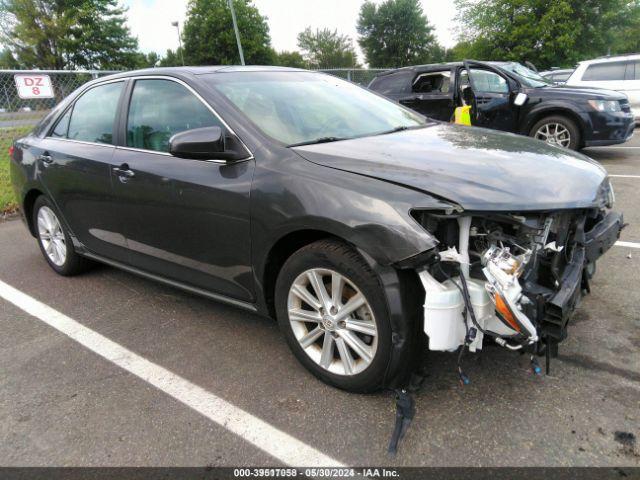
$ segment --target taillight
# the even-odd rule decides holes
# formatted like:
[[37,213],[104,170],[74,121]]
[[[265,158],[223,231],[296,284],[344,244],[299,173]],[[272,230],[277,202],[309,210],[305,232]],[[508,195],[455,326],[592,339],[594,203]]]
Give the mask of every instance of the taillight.
[[12,159],[13,159],[14,150],[14,146],[12,145],[10,145],[8,150],[9,158]]

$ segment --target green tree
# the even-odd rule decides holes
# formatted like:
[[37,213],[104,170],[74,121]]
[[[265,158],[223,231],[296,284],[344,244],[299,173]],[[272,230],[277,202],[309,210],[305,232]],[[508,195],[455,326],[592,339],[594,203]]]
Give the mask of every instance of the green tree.
[[[190,0],[188,5],[187,18],[185,22],[183,34],[185,60],[187,64],[196,65],[211,65],[240,64],[240,60],[233,28],[231,13],[226,0]],[[234,6],[246,64],[264,65],[273,63],[273,51],[270,45],[270,38],[267,20],[252,3],[251,0],[234,0]]]
[[474,0],[455,0],[458,13],[457,20],[462,26],[460,32],[461,47],[458,52],[481,59],[496,60],[531,61],[541,70],[553,66],[573,66],[578,61],[608,54],[624,53],[640,46],[638,35],[640,0],[485,0],[481,2]]
[[487,40],[482,38],[477,38],[473,40],[461,40],[451,48],[447,50],[445,57],[445,61],[461,61],[467,59],[491,59],[491,46]]
[[151,67],[151,68],[159,66],[160,61],[161,59],[159,55],[155,52],[151,52],[147,54],[142,54],[142,63],[141,67]]
[[364,53],[367,63],[372,67],[399,67],[416,64],[442,61],[444,57],[444,50],[438,43],[433,32],[433,28],[429,23],[418,0],[387,0],[378,6],[371,1],[366,1],[362,4],[357,24],[357,30],[360,36],[358,41]]
[[304,57],[311,67],[320,69],[333,68],[352,68],[359,67],[355,50],[351,39],[346,35],[341,35],[335,30],[333,31],[327,28],[312,30],[308,26],[304,31],[298,34],[297,40],[298,46],[302,51]]
[[80,68],[111,69],[133,68],[138,64],[139,58],[137,39],[131,35],[125,23],[126,9],[119,6],[117,0],[0,0],[0,42],[6,45],[18,63],[27,68],[75,69]]
[[175,51],[168,49],[163,57],[160,59],[159,64],[160,67],[168,67],[181,66],[183,65],[182,61],[181,50],[182,49],[178,48]]
[[15,57],[12,52],[8,48],[4,48],[4,49],[0,51],[0,69],[18,69],[22,67],[20,63]]
[[300,68],[304,69],[307,68],[307,63],[299,52],[295,51],[284,51],[280,52],[274,52],[274,65],[296,68]]

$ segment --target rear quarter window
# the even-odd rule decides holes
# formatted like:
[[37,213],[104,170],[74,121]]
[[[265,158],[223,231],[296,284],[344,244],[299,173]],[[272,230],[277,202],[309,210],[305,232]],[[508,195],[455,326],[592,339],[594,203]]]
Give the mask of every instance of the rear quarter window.
[[409,72],[403,72],[401,73],[397,73],[376,77],[369,86],[370,89],[383,95],[392,94],[406,93],[410,91],[411,75]]

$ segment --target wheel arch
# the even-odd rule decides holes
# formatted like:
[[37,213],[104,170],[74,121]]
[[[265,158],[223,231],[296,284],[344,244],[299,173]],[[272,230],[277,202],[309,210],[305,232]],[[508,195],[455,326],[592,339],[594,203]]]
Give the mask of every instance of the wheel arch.
[[23,210],[26,223],[30,233],[34,237],[36,237],[35,227],[33,223],[33,207],[37,198],[42,195],[45,195],[42,191],[36,188],[31,188],[25,195],[23,201]]
[[424,294],[416,273],[413,269],[400,269],[393,265],[384,265],[375,260],[367,251],[345,238],[329,231],[316,229],[299,229],[283,235],[272,245],[266,260],[262,277],[263,296],[269,316],[275,320],[275,288],[278,275],[287,259],[301,248],[319,240],[333,239],[352,247],[363,259],[375,273],[386,296],[385,301],[392,329],[392,350],[390,360],[386,370],[383,384],[389,387],[396,387],[403,384],[420,360],[420,352],[425,349],[421,319],[421,306]]
[[274,242],[269,251],[266,257],[262,274],[261,282],[264,300],[268,315],[275,319],[276,317],[274,296],[275,298],[275,286],[278,275],[287,259],[294,253],[305,246],[320,240],[329,239],[334,239],[352,245],[349,241],[325,230],[313,229],[301,229],[287,233]]
[[581,139],[581,144],[584,139],[586,125],[582,118],[575,111],[568,107],[559,105],[551,106],[533,111],[528,116],[521,133],[528,136],[532,127],[538,122],[544,118],[556,115],[566,117],[575,122],[577,127],[578,127]]

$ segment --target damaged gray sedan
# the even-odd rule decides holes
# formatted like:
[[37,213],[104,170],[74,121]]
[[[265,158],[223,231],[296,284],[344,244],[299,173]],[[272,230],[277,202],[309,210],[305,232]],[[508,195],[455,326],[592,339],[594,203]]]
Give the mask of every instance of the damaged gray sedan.
[[99,79],[77,90],[12,149],[12,179],[26,223],[50,266],[63,276],[78,273],[98,261],[267,316],[276,317],[293,353],[306,368],[330,385],[359,392],[403,385],[424,349],[457,352],[481,350],[489,341],[507,349],[529,352],[534,366],[536,355],[552,356],[566,335],[573,311],[588,289],[598,258],[614,244],[623,226],[622,216],[613,210],[614,193],[604,168],[586,156],[519,136],[435,122],[353,84],[320,73],[268,67],[190,67],[129,72]]

